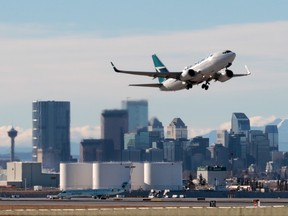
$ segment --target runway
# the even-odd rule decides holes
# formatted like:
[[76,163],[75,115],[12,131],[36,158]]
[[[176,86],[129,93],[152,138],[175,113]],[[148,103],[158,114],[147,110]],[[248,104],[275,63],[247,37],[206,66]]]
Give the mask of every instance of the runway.
[[[153,207],[209,207],[211,203],[209,202],[214,200],[217,207],[254,207],[253,199],[241,198],[207,198],[204,200],[197,200],[197,198],[163,198],[159,199],[127,198],[115,199],[111,198],[106,200],[100,200],[89,198],[76,198],[69,200],[51,200],[43,198],[2,198],[0,201],[0,210],[9,209],[79,209],[102,208],[130,208]],[[274,199],[268,198],[270,199],[260,199],[260,206],[288,206],[288,198]]]

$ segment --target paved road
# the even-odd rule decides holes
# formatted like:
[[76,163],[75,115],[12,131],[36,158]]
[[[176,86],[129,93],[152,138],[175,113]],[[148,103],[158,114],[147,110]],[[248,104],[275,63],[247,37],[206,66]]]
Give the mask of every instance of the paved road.
[[[0,209],[20,209],[35,208],[39,209],[52,208],[69,208],[73,209],[78,208],[116,208],[131,207],[135,208],[140,207],[210,207],[210,201],[215,200],[217,207],[242,207],[253,206],[253,199],[248,199],[234,198],[230,199],[224,198],[207,198],[204,200],[198,200],[195,198],[178,198],[152,199],[152,200],[140,198],[106,199],[108,200],[96,200],[89,198],[77,198],[69,200],[50,200],[42,198],[14,198],[16,199],[8,198],[2,198],[0,201]],[[286,199],[259,199],[262,206],[288,206],[288,198]]]

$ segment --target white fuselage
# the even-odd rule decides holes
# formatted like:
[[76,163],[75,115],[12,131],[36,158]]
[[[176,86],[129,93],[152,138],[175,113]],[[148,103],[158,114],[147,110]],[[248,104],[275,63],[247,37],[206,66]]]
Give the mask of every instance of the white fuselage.
[[76,190],[67,190],[60,193],[57,196],[62,199],[64,198],[68,199],[75,197],[107,197],[111,196],[124,192],[124,191],[125,190],[116,188],[113,188],[109,189],[98,189]]
[[[234,60],[236,56],[236,54],[235,53],[231,51],[227,52],[223,51],[224,52],[217,52],[212,54],[208,57],[193,65],[185,67],[180,78],[180,79],[169,78],[162,83],[163,85],[160,89],[160,90],[165,91],[174,91],[178,90],[185,89],[187,85],[187,83],[190,83],[194,85],[199,84],[203,82],[208,82],[213,79],[216,73],[217,73],[221,70],[230,66]],[[189,75],[189,70],[191,70],[195,71],[195,75],[193,76]]]

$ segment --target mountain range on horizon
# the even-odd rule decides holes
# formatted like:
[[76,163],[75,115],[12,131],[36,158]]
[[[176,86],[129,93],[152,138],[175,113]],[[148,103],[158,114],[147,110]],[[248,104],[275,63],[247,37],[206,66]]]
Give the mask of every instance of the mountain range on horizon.
[[[284,118],[282,119],[278,118],[273,121],[265,125],[261,126],[251,126],[251,129],[254,130],[260,130],[264,131],[265,126],[268,125],[277,125],[279,138],[279,151],[288,151],[288,118]],[[216,140],[217,130],[212,130],[211,132],[203,135],[202,136],[206,138],[209,138],[210,145],[216,142]]]

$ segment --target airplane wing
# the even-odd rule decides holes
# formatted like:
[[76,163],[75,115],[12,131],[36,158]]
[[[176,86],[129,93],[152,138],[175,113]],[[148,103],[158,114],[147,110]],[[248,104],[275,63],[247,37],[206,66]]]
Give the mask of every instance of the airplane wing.
[[[119,73],[123,73],[135,75],[148,76],[155,78],[166,78],[166,79],[170,78],[179,79],[182,73],[183,72],[171,72],[167,73],[151,72],[135,71],[131,71],[121,70],[117,69],[115,65],[111,62],[111,66],[112,65],[115,72]],[[157,87],[159,87],[158,85]]]
[[245,67],[245,68],[247,72],[246,74],[233,74],[233,77],[237,77],[246,76],[250,75],[251,73],[248,68],[246,64]]
[[152,87],[159,88],[163,86],[161,83],[154,83],[152,84],[131,84],[128,86],[132,86],[145,87]]

